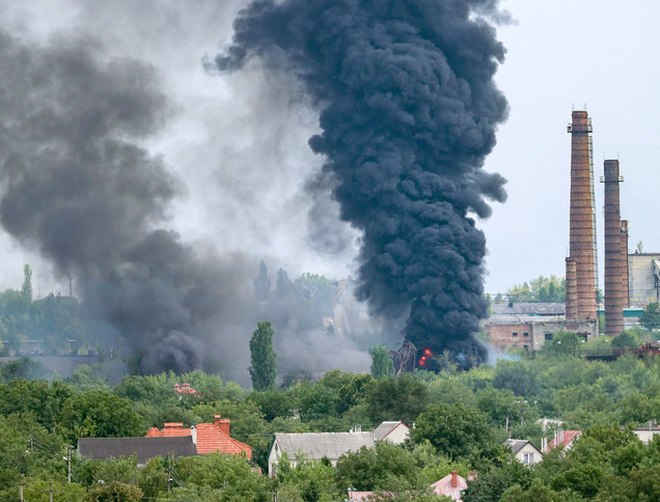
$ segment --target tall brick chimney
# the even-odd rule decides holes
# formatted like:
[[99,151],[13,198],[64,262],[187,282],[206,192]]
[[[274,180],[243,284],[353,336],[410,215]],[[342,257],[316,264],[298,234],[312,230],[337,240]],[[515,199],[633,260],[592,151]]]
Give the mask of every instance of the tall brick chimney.
[[622,280],[623,304],[623,308],[630,308],[629,278],[629,270],[628,251],[629,241],[628,220],[621,220],[621,254],[622,264],[624,268],[622,271],[623,275]]
[[577,315],[578,320],[597,320],[596,290],[597,286],[596,273],[597,269],[595,203],[594,191],[591,132],[592,128],[591,121],[586,111],[573,111],[572,116],[572,123],[568,125],[568,131],[571,135],[571,169],[569,257],[575,259],[576,275]]
[[622,237],[620,214],[620,194],[619,185],[623,180],[619,173],[619,160],[604,160],[604,176],[600,179],[604,184],[604,205],[605,259],[605,288],[604,292],[605,306],[605,334],[611,337],[618,336],[623,330],[623,317],[624,295],[623,286],[625,278],[627,265],[627,253],[624,260],[621,241]]

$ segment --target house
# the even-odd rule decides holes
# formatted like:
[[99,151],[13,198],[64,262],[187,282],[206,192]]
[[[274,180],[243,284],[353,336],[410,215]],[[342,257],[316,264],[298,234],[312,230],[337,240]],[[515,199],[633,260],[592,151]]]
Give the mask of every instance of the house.
[[409,438],[410,433],[410,429],[403,421],[384,421],[373,431],[374,441],[386,441],[395,444],[402,444],[405,440]]
[[[458,474],[456,470],[451,473],[430,486],[434,493],[440,496],[444,496],[449,497],[458,502],[461,502],[461,492],[467,488],[467,480]],[[367,502],[370,496],[375,493],[372,491],[357,491],[349,488],[347,502]],[[395,495],[394,493],[389,495]]]
[[350,432],[328,433],[276,433],[274,441],[268,459],[268,471],[271,476],[275,474],[275,466],[285,452],[292,466],[303,460],[320,460],[326,458],[335,466],[340,456],[357,451],[363,447],[372,448],[376,445],[372,432]]
[[176,393],[183,394],[188,394],[192,395],[196,394],[197,391],[191,387],[189,383],[184,383],[183,385],[179,385],[177,382],[175,385],[174,383],[174,389]]
[[548,451],[554,448],[561,447],[565,450],[567,450],[571,448],[575,440],[581,435],[581,431],[577,430],[566,430],[558,429],[555,436],[548,444],[547,447],[547,451]]
[[222,419],[220,415],[215,415],[214,419],[214,423],[202,423],[190,428],[184,428],[183,423],[165,423],[164,428],[160,430],[155,427],[151,428],[147,433],[146,437],[180,437],[191,436],[198,454],[205,454],[215,452],[237,455],[243,455],[251,460],[251,448],[250,446],[230,437],[230,419]]
[[467,480],[461,476],[454,470],[452,473],[444,477],[430,486],[437,495],[449,497],[458,502],[462,501],[461,496],[462,491],[467,488]]
[[151,458],[172,456],[176,458],[180,456],[195,456],[197,452],[191,436],[186,437],[138,437],[116,438],[79,438],[77,451],[79,455],[95,459],[110,459],[124,457],[137,456],[138,465],[145,465]]
[[504,442],[504,445],[511,449],[512,453],[517,460],[526,465],[533,465],[542,460],[542,452],[537,448],[530,441],[518,439],[509,439]]
[[634,429],[631,431],[645,444],[649,444],[653,439],[655,435],[660,434],[660,428],[651,426],[647,427]]

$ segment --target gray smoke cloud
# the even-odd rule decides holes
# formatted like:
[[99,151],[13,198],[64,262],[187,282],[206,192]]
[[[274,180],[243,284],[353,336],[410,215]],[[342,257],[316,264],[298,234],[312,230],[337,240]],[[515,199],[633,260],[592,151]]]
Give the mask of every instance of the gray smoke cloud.
[[[286,72],[272,72],[255,65],[243,74],[220,81],[206,73],[201,63],[204,53],[214,53],[231,34],[231,23],[244,1],[118,0],[114,2],[28,0],[19,6],[0,1],[0,221],[5,232],[31,257],[16,259],[18,272],[27,260],[40,275],[47,263],[53,268],[54,284],[67,284],[71,276],[75,291],[96,323],[96,339],[114,350],[122,346],[139,357],[141,371],[207,369],[221,372],[223,376],[248,385],[249,337],[264,314],[254,297],[253,284],[262,258],[274,267],[285,267],[293,274],[309,271],[335,276],[346,274],[357,234],[337,218],[338,208],[329,196],[333,181],[316,177],[322,163],[306,148],[306,138],[318,131],[317,117],[301,84]],[[311,327],[301,329],[299,305],[282,304],[275,345],[282,354],[279,366],[282,372],[322,371],[335,368],[368,370],[369,359],[363,342],[359,348],[347,336],[335,337]],[[295,357],[302,339],[306,358]],[[310,211],[319,217],[308,220]]]
[[486,200],[505,201],[504,178],[483,171],[484,158],[494,148],[496,126],[506,119],[508,105],[492,79],[506,52],[486,18],[497,21],[505,17],[497,8],[497,0],[415,0],[404,2],[389,0],[284,0],[258,0],[239,13],[231,46],[215,58],[215,67],[223,72],[236,72],[255,59],[274,71],[285,71],[297,77],[320,113],[321,132],[308,141],[313,151],[325,156],[324,173],[334,181],[333,197],[339,202],[341,218],[362,233],[359,257],[359,298],[367,300],[373,313],[394,318],[408,314],[405,336],[420,349],[429,349],[438,354],[449,348],[467,366],[483,361],[486,353],[474,336],[488,310],[483,294],[485,238],[470,214],[486,219],[492,211]]

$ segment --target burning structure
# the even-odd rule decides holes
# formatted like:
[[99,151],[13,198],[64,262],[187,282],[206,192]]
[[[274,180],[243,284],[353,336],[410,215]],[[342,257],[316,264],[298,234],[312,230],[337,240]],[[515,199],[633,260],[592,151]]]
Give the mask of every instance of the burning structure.
[[368,303],[372,314],[392,319],[407,317],[403,336],[420,350],[428,349],[437,355],[449,349],[465,368],[484,360],[485,350],[474,336],[489,309],[483,294],[485,239],[471,215],[487,218],[492,210],[485,200],[505,201],[504,178],[483,171],[484,159],[495,145],[495,129],[507,116],[508,104],[492,80],[505,51],[487,20],[501,17],[496,0],[398,1],[371,2],[320,0],[255,1],[239,13],[232,45],[216,58],[212,66],[222,72],[236,72],[257,58],[266,68],[295,75],[320,113],[321,132],[308,141],[312,149],[326,158],[320,177],[340,206],[341,218],[361,232],[357,295]]

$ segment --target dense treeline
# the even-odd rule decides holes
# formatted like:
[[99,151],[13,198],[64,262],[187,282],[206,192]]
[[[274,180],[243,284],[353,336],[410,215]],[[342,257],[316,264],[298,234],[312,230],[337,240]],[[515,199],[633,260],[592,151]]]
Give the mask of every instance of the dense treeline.
[[[29,372],[29,359],[2,368],[0,391],[0,499],[17,498],[21,478],[32,500],[48,500],[48,483],[53,482],[54,500],[140,500],[162,499],[267,501],[277,493],[280,500],[313,502],[345,499],[347,488],[387,491],[420,490],[420,500],[434,498],[423,490],[454,469],[466,477],[471,470],[480,473],[469,485],[464,501],[560,500],[642,500],[645,493],[654,494],[660,480],[660,440],[646,446],[624,428],[644,425],[660,416],[660,360],[627,354],[612,362],[586,360],[570,345],[571,333],[558,336],[539,355],[507,360],[463,372],[447,364],[440,374],[424,371],[393,377],[331,371],[317,381],[305,380],[261,391],[248,391],[219,377],[199,372],[178,376],[172,373],[147,376],[128,375],[112,386],[100,368],[81,367],[67,381],[12,379]],[[173,460],[157,459],[138,470],[134,458],[95,462],[74,456],[72,460],[73,483],[67,484],[67,445],[75,445],[78,437],[143,436],[149,427],[182,421],[186,426],[211,421],[216,413],[231,419],[232,436],[254,448],[252,464],[245,459],[215,455]],[[357,424],[368,430],[384,420],[401,420],[416,425],[406,446],[383,445],[344,456],[336,467],[323,463],[304,463],[295,467],[281,464],[277,480],[259,475],[252,467],[265,468],[274,432],[346,431]],[[542,436],[553,437],[553,429],[543,430],[538,420],[544,417],[562,420],[564,428],[585,431],[574,448],[564,454],[552,454],[532,470],[513,461],[501,443],[508,437],[531,439],[539,447]],[[188,383],[198,392],[192,396],[175,393],[174,384]],[[636,342],[644,332],[633,333]]]

